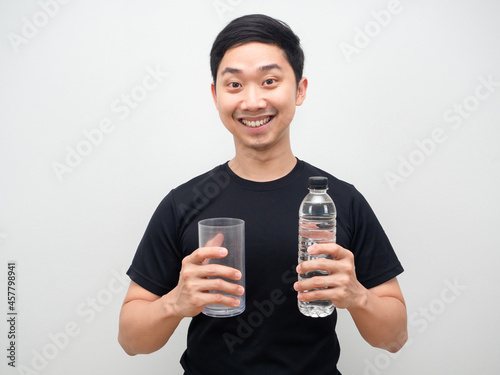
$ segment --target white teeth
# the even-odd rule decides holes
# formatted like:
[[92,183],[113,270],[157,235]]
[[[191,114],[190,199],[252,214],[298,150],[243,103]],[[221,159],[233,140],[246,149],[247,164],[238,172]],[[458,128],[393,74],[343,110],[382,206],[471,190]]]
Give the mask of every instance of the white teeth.
[[258,127],[263,125],[269,122],[271,118],[270,116],[260,121],[250,121],[242,119],[242,123],[246,126],[253,127]]

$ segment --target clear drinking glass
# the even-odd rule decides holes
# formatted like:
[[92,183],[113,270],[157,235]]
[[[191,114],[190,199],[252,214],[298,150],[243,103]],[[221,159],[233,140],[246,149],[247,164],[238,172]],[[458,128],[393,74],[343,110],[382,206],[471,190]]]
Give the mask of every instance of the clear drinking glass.
[[[223,247],[227,249],[228,253],[226,257],[209,259],[208,263],[220,264],[234,268],[240,271],[242,275],[241,280],[234,280],[226,279],[226,280],[240,285],[245,287],[245,224],[243,220],[234,218],[211,218],[202,220],[198,223],[199,241],[199,247],[214,246],[208,242],[215,238],[219,233],[223,235],[222,244],[214,245]],[[241,296],[233,296],[240,300],[239,306],[235,307],[230,307],[222,305],[207,305],[202,312],[207,316],[216,317],[231,317],[241,314],[245,309],[245,293]],[[227,293],[219,292],[227,295]]]

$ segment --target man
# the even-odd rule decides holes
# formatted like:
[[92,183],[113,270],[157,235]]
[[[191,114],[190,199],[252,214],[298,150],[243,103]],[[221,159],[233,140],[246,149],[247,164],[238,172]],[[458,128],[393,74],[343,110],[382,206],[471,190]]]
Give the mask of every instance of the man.
[[[396,278],[403,270],[385,234],[368,204],[354,187],[296,158],[291,151],[289,130],[296,109],[305,99],[308,82],[302,75],[304,57],[298,38],[286,24],[263,15],[250,15],[233,20],[217,37],[211,50],[212,95],[222,122],[235,139],[235,157],[229,161],[171,191],[159,205],[147,228],[128,273],[132,280],[121,311],[119,341],[128,354],[150,353],[163,347],[183,318],[192,317],[188,335],[187,349],[180,360],[186,374],[340,374],[336,367],[340,351],[335,329],[337,313],[321,319],[307,317],[298,312],[297,301],[331,300],[336,307],[348,310],[365,340],[372,345],[394,352],[403,347],[407,336],[405,303]],[[246,309],[240,316],[229,318],[211,318],[199,313],[208,304],[236,305],[244,289],[229,281],[241,278],[238,271],[224,266],[206,264],[205,259],[225,257],[227,250],[217,246],[197,248],[197,222],[205,217],[239,217],[246,222]],[[329,178],[330,193],[337,207],[337,244],[315,245],[308,250],[313,254],[330,254],[334,259],[310,260],[297,266],[297,246],[298,208],[307,191],[307,179],[313,175],[323,175]],[[297,274],[320,269],[330,274],[297,282]],[[224,291],[232,296],[209,291]]]

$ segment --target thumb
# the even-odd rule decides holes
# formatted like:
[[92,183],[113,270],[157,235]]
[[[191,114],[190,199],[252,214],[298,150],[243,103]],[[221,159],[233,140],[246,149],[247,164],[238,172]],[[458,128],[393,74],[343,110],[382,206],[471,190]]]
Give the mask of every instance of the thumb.
[[205,246],[206,247],[217,247],[221,246],[224,240],[224,236],[222,233],[218,233],[217,235],[208,241],[207,242]]
[[[222,233],[218,233],[216,236],[206,242],[205,247],[220,247],[222,244],[224,239],[224,235]],[[205,258],[202,263],[203,264],[208,264],[210,260],[209,258]]]

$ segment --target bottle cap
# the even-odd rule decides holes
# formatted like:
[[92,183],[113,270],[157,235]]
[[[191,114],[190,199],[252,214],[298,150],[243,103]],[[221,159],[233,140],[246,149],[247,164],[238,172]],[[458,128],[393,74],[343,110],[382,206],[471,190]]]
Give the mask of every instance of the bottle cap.
[[308,184],[309,182],[309,189],[327,189],[328,187],[328,181],[327,177],[319,176],[311,176],[313,177],[309,177]]

